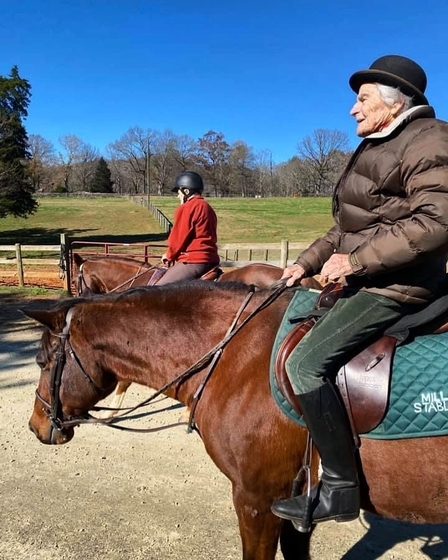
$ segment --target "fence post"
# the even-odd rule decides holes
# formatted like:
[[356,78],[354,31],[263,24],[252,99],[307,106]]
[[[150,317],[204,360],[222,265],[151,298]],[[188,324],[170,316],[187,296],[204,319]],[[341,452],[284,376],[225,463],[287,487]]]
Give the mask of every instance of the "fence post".
[[281,240],[280,253],[280,267],[282,268],[286,268],[287,266],[289,248],[289,244],[288,240]]
[[69,293],[71,293],[71,272],[70,253],[68,241],[64,232],[60,236],[61,256],[61,260],[63,260],[65,265],[65,269],[63,278],[64,284],[64,290]]
[[22,260],[21,247],[20,243],[16,243],[15,245],[16,251],[16,257],[17,267],[18,277],[19,287],[23,287],[24,285],[24,280],[23,265]]

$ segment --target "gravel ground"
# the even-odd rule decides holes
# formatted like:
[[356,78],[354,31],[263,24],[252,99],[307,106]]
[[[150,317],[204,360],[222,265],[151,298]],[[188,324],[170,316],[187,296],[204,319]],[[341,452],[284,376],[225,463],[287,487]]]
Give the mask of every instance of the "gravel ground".
[[[29,431],[27,425],[33,404],[38,371],[34,361],[41,330],[17,311],[18,304],[0,299],[0,467],[1,522],[0,556],[1,560],[76,560],[80,559],[135,560],[241,560],[238,526],[232,505],[230,484],[209,459],[197,434],[187,435],[183,426],[152,434],[132,434],[95,426],[81,426],[72,442],[62,447],[43,446]],[[416,526],[388,521],[363,514],[359,520],[341,525],[332,522],[319,526],[313,536],[312,559],[335,560],[407,560],[448,558],[448,526]],[[183,415],[183,409],[173,401],[162,399],[156,406],[167,411],[136,420],[133,426],[144,427],[178,421]],[[132,386],[126,403],[140,401],[149,394],[149,390]]]

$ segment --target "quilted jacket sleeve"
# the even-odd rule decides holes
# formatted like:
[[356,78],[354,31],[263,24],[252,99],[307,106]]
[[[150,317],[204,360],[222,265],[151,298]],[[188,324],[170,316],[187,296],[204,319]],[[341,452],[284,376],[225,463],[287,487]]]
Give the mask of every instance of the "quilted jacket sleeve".
[[322,237],[313,242],[307,249],[300,254],[295,263],[301,265],[305,271],[307,276],[311,276],[318,273],[321,269],[323,265],[334,252],[338,250],[340,239],[340,227],[336,224]]

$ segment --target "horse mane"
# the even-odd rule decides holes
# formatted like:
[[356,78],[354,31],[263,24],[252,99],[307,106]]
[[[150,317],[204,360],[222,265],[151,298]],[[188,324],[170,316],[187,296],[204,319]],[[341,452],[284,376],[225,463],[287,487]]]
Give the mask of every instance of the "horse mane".
[[224,283],[208,282],[198,279],[189,280],[166,284],[158,286],[139,286],[131,288],[122,292],[117,292],[99,295],[95,297],[95,300],[102,299],[124,300],[132,301],[139,298],[144,294],[153,293],[161,294],[165,297],[171,294],[185,294],[186,297],[192,297],[192,293],[200,292],[198,293],[223,292],[228,293],[235,292],[248,291],[248,285],[242,282],[228,282]]

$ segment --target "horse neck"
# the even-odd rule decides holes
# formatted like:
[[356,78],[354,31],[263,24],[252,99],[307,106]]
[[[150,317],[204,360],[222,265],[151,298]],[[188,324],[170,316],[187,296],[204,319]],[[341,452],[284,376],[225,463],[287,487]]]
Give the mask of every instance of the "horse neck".
[[[132,279],[138,272],[141,267],[142,266],[137,263],[109,260],[106,259],[101,261],[92,262],[90,267],[84,270],[85,275],[88,275],[91,280],[92,284],[95,283],[104,286],[106,291],[110,291],[120,284]],[[129,287],[128,285],[122,287],[123,290]]]
[[[78,333],[85,340],[74,343],[90,345],[95,362],[92,366],[97,370],[99,363],[104,372],[113,372],[118,381],[135,382],[158,390],[175,379],[206,354],[223,339],[243,298],[237,299],[233,306],[221,303],[214,298],[208,303],[202,301],[200,307],[186,301],[185,296],[178,297],[171,293],[169,301],[165,298],[160,302],[154,293],[146,292],[145,297],[139,302],[137,297],[132,305],[124,304],[118,314],[116,306],[120,306],[120,299],[114,303],[104,302],[90,302],[85,308],[82,324],[83,331]],[[187,404],[206,372],[202,371],[183,383],[181,389],[175,388],[165,393]],[[98,329],[98,317],[101,317],[101,325]]]

